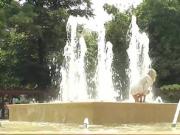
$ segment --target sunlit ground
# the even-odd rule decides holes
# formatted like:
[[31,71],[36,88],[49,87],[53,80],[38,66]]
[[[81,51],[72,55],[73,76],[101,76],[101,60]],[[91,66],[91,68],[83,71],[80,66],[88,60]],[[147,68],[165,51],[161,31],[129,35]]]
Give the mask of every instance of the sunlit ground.
[[89,129],[84,128],[83,125],[71,124],[48,123],[44,123],[26,122],[17,122],[1,121],[0,132],[0,134],[164,134],[176,134],[180,133],[180,124],[179,124],[174,128],[172,128],[170,123],[161,123],[143,124],[131,124],[111,125],[89,125]]

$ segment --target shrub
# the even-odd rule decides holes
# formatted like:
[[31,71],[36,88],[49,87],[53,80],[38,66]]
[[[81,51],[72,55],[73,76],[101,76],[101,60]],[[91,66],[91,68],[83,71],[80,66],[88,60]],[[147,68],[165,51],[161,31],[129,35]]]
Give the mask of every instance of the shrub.
[[161,87],[160,88],[160,96],[161,96],[164,101],[165,99],[165,102],[178,102],[180,99],[180,85],[178,84],[173,84],[171,85],[165,85]]

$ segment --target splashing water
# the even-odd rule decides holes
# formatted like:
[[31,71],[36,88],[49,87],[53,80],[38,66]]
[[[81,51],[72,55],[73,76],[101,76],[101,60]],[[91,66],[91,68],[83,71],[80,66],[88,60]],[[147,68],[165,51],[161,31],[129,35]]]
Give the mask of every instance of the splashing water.
[[[62,95],[62,101],[85,101],[89,100],[87,92],[87,86],[85,70],[85,55],[87,50],[86,45],[86,44],[82,35],[79,41],[76,33],[77,29],[78,22],[77,24],[77,19],[74,17],[70,16],[67,23],[67,35],[68,39],[66,45],[64,49],[64,57],[65,57],[63,65],[61,69],[61,73],[62,77],[60,88],[61,88],[59,95]],[[112,77],[112,67],[111,67],[113,56],[112,48],[112,44],[109,42],[105,43],[105,32],[104,23],[98,32],[98,62],[97,69],[95,77],[97,79],[96,82],[96,92],[97,94],[95,99],[98,100],[105,100],[105,101],[109,100],[111,101],[115,99],[115,94],[113,86]]]
[[86,117],[84,120],[83,124],[84,128],[88,128],[89,126],[89,119]]
[[159,96],[155,99],[155,103],[163,103],[163,101],[161,97]]
[[98,41],[98,62],[96,75],[97,81],[96,85],[97,95],[96,99],[101,100],[108,100],[112,101],[115,100],[115,95],[116,95],[113,87],[112,74],[112,67],[111,67],[113,56],[112,48],[112,44],[109,42],[108,41],[105,45],[105,30],[104,25],[100,31],[99,30],[98,36],[99,34]]
[[[140,79],[141,78],[147,73],[151,65],[151,61],[149,55],[149,41],[148,37],[145,32],[141,33],[137,24],[136,23],[136,18],[137,17],[133,16],[132,17],[129,34],[130,40],[129,47],[127,51],[129,58],[129,66],[130,74],[129,72],[130,84],[130,88],[137,83]],[[152,99],[152,94],[151,92],[148,96],[149,98],[149,95]]]
[[88,98],[86,84],[86,80],[84,64],[84,58],[87,50],[86,45],[86,44],[83,37],[81,36],[79,40],[76,33],[77,27],[77,21],[75,17],[71,16],[70,16],[68,20],[66,28],[67,30],[67,37],[68,39],[66,45],[64,49],[64,60],[63,65],[61,68],[61,72],[62,78],[60,86],[60,95],[62,95],[62,101],[80,101],[87,100]]
[[105,34],[105,27],[104,25],[107,20],[108,20],[106,15],[102,14],[105,12],[103,7],[104,5],[104,0],[97,0],[99,1],[93,0],[94,2],[95,11],[96,15],[96,29],[98,36],[98,51],[97,60],[98,60],[95,77],[96,81],[96,100],[103,100],[105,101],[110,100],[110,101],[114,100],[114,91],[112,79],[112,67],[111,67],[113,56],[112,48],[112,44],[109,42],[108,41],[106,45]]

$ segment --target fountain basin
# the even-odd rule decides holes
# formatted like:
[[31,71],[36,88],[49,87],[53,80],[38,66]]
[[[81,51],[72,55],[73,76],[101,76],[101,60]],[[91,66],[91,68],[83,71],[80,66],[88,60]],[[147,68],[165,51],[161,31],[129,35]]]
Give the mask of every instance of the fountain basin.
[[141,124],[125,124],[105,125],[89,125],[88,129],[82,127],[84,126],[76,124],[71,124],[51,123],[45,123],[37,122],[39,123],[33,122],[17,122],[1,121],[0,132],[1,135],[3,134],[10,135],[38,135],[176,135],[180,133],[180,125],[178,124],[176,128],[172,128],[170,123],[161,123]]
[[89,119],[90,124],[100,125],[111,124],[116,124],[139,123],[171,123],[173,119],[176,110],[177,104],[173,103],[153,104],[155,103],[130,103],[110,102],[70,102],[66,103],[53,103],[31,104],[25,104],[17,105],[19,104],[9,105],[9,121],[17,121],[40,122],[48,122],[69,123],[82,124],[85,117]]

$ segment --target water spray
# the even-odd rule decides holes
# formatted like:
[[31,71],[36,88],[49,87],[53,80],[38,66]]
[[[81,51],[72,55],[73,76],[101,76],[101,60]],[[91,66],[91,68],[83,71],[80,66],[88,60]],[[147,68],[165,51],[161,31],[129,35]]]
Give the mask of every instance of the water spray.
[[83,127],[84,125],[84,129],[85,127],[87,129],[89,126],[89,121],[87,117],[84,119]]

